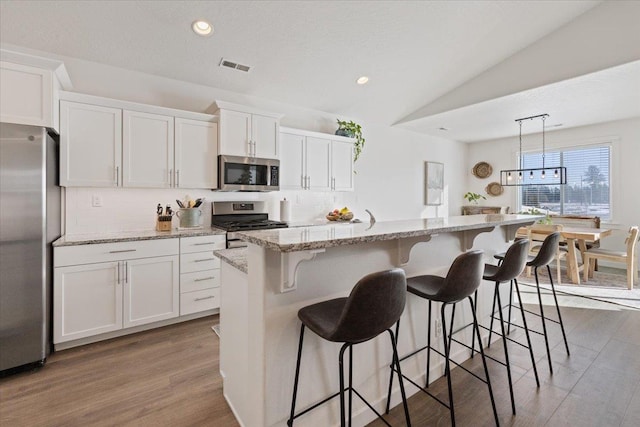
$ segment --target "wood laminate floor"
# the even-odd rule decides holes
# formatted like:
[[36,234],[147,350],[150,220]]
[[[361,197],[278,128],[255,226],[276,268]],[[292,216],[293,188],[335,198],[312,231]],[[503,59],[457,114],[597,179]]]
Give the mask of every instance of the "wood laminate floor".
[[[27,426],[238,426],[222,395],[222,381],[218,372],[218,340],[210,328],[218,319],[213,316],[52,354],[44,368],[0,379],[0,427]],[[512,417],[504,367],[491,362],[489,366],[494,385],[501,425],[530,426],[640,426],[640,311],[605,307],[604,309],[563,307],[572,356],[567,358],[558,328],[551,327],[554,374],[550,376],[542,339],[534,336],[534,345],[541,384],[537,390],[527,352],[511,345],[517,415]],[[454,369],[452,376],[458,426],[492,426],[493,422],[486,386],[459,369]],[[450,422],[449,411],[419,392],[411,398],[409,405],[414,426],[448,426]],[[404,425],[401,407],[395,407],[386,418],[394,425]],[[446,400],[446,379],[440,377],[430,388]],[[481,361],[477,356],[465,364],[481,374]],[[503,347],[493,344],[489,352],[501,356]],[[370,426],[383,425],[379,420]]]

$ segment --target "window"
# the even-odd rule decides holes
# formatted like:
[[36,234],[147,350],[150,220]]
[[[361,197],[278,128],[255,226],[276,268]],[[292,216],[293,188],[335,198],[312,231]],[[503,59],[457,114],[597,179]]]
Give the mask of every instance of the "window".
[[[556,151],[546,152],[544,161],[546,167],[563,166],[567,167],[567,185],[535,185],[519,187],[520,195],[521,210],[528,210],[534,208],[554,214],[592,215],[599,216],[602,220],[610,219],[611,214],[610,205],[610,161],[611,153],[610,146],[596,146],[598,147],[579,148]],[[542,153],[523,153],[523,168],[529,168],[542,167]]]

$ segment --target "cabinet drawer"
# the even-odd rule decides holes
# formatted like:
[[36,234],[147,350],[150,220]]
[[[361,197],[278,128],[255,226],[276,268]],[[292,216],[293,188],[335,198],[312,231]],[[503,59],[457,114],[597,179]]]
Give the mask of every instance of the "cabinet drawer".
[[190,273],[181,274],[180,279],[180,292],[183,293],[203,290],[220,286],[220,269],[213,270],[208,270]]
[[199,271],[218,269],[220,268],[220,260],[210,252],[199,252],[197,253],[193,253],[181,254],[180,259],[180,270],[181,274]]
[[181,254],[198,252],[211,251],[226,248],[226,234],[220,235],[200,236],[180,238],[180,250]]
[[66,246],[54,248],[54,267],[62,266],[75,265],[141,258],[176,255],[179,253],[179,243],[177,238],[166,239],[139,241],[108,243],[79,245],[75,246]]
[[220,288],[212,288],[199,291],[185,293],[180,295],[180,315],[184,315],[214,309],[220,307]]

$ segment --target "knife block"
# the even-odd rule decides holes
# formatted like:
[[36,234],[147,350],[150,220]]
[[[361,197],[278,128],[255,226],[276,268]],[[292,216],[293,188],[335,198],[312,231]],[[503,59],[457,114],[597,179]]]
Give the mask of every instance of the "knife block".
[[159,215],[157,216],[156,225],[156,230],[159,231],[171,231],[172,227],[172,216],[170,215]]

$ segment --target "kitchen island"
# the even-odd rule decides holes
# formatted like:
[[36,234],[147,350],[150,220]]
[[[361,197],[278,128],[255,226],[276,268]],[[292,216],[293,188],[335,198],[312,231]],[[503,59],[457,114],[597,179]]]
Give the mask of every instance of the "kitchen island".
[[[538,217],[527,215],[502,215],[497,214],[353,224],[337,224],[239,233],[241,239],[248,242],[246,273],[226,262],[222,263],[220,364],[224,395],[241,424],[247,427],[285,425],[290,408],[299,330],[298,310],[304,306],[332,298],[347,296],[357,281],[368,273],[402,266],[409,277],[421,274],[445,275],[454,257],[471,248],[484,249],[487,262],[497,252],[506,250],[518,227],[533,223]],[[338,390],[338,344],[327,342],[310,333],[305,336],[297,404],[298,411]],[[384,410],[391,352],[385,336],[354,347],[354,386],[380,411]],[[410,296],[402,318],[398,344],[400,356],[426,344],[427,319],[425,302]],[[339,401],[334,400],[297,419],[296,426],[339,425]],[[403,372],[418,383],[424,381],[425,356],[421,354],[403,363]],[[489,314],[493,286],[480,286],[478,314],[483,318]],[[354,401],[354,425],[365,425],[376,416],[359,401]],[[471,322],[471,314],[466,307],[456,313],[456,326]],[[432,366],[431,378],[442,376],[442,361],[436,358]],[[465,360],[469,351],[455,346],[452,350],[454,359]],[[399,387],[395,382],[392,405],[399,404]],[[470,329],[458,337],[470,342]],[[413,387],[406,387],[409,395],[418,391]]]

